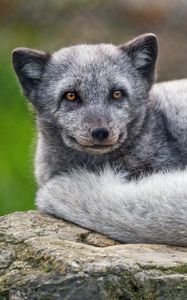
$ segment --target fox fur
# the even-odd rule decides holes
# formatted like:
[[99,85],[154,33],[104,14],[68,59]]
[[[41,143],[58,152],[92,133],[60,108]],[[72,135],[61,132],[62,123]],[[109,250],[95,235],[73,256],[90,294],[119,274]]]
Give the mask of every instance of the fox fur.
[[[78,45],[64,48],[52,54],[25,48],[18,48],[13,51],[13,65],[25,95],[33,105],[36,115],[38,134],[38,139],[35,162],[35,172],[39,188],[36,198],[37,208],[44,213],[51,214],[104,234],[117,240],[130,243],[163,243],[173,245],[187,246],[187,79],[177,80],[155,84],[155,67],[158,49],[157,39],[154,34],[144,34],[129,42],[118,46],[110,44],[86,45]],[[73,101],[68,100],[69,92],[73,97]],[[115,98],[115,91],[120,98]]]

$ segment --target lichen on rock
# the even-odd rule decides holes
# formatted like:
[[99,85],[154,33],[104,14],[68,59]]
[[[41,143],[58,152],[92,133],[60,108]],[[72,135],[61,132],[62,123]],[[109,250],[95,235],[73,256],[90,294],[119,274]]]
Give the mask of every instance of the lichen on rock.
[[62,220],[33,211],[25,212],[14,213],[0,218],[0,300],[52,300],[93,300],[137,300],[183,300],[187,299],[187,248],[175,247],[163,245],[121,244],[106,237]]

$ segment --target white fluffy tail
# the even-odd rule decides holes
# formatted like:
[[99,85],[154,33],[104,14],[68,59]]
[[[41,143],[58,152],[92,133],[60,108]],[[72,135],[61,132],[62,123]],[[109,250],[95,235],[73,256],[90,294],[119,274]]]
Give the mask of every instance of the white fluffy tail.
[[135,243],[163,243],[173,245],[187,246],[187,170],[154,174],[148,177],[143,178],[138,181],[127,182],[121,174],[107,168],[98,175],[84,170],[75,171],[69,175],[65,174],[56,177],[52,179],[40,189],[37,195],[36,203],[39,210],[45,213],[52,214],[82,226],[107,235],[122,242]]

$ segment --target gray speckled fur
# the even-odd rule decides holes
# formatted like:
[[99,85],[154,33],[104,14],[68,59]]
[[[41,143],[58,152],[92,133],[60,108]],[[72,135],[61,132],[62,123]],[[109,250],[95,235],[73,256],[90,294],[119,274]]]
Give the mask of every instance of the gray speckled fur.
[[[154,78],[154,69],[157,53],[157,43],[154,35],[146,34],[126,44],[118,47],[106,44],[94,45],[79,45],[63,49],[51,55],[27,49],[19,48],[13,52],[13,64],[23,88],[25,94],[33,104],[37,113],[38,141],[35,164],[36,176],[40,187],[36,201],[38,209],[43,212],[53,214],[81,225],[106,234],[116,239],[126,242],[149,242],[187,245],[187,170],[187,80],[176,81],[152,85]],[[90,133],[94,127],[108,127],[110,133],[107,143],[112,143],[111,147],[103,148],[99,150],[92,147],[95,143]],[[62,95],[69,90],[76,90],[82,99],[82,103],[70,103],[63,99]],[[112,100],[110,96],[110,89],[124,89],[126,93],[121,101]]]

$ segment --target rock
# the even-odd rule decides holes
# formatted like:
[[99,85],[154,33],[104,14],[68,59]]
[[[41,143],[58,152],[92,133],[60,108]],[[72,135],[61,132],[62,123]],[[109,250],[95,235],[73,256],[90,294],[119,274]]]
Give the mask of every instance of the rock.
[[120,244],[101,235],[67,222],[34,211],[14,213],[0,218],[0,300],[76,300],[132,300],[136,299],[155,300],[187,300],[187,248],[173,247],[164,245]]

